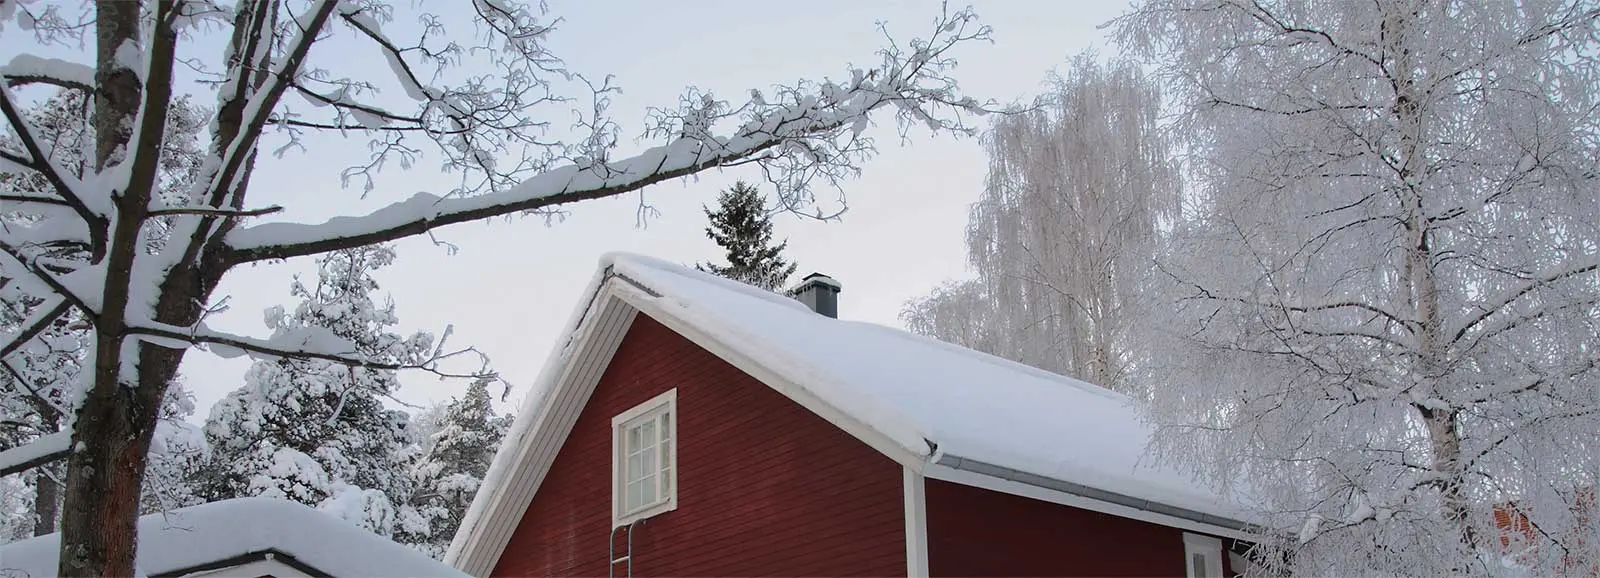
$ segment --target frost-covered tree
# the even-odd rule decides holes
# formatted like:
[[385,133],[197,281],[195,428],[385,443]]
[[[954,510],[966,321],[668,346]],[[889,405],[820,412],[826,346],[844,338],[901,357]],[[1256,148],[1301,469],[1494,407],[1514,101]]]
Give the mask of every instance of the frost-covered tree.
[[[400,388],[395,370],[347,365],[329,360],[274,357],[256,360],[247,372],[244,385],[213,406],[204,431],[211,458],[203,469],[201,494],[209,501],[248,496],[267,496],[288,499],[331,511],[381,535],[392,535],[397,524],[416,524],[416,514],[407,506],[412,481],[405,473],[416,444],[405,412],[386,408],[383,402]],[[345,353],[392,366],[429,355],[434,338],[423,332],[404,337],[391,331],[398,321],[393,304],[375,302],[373,294],[379,287],[372,274],[395,260],[393,248],[380,245],[335,251],[318,260],[318,278],[312,286],[295,280],[290,293],[301,300],[291,312],[277,306],[266,311],[266,321],[279,337],[294,335],[294,341],[337,339],[353,348]]]
[[[1129,48],[1155,57],[1184,104],[1183,131],[1194,136],[1194,168],[1201,194],[1192,221],[1182,224],[1163,269],[1184,297],[1161,322],[1179,330],[1172,344],[1152,343],[1167,381],[1184,385],[1156,398],[1160,456],[1198,468],[1218,483],[1246,479],[1263,500],[1268,521],[1286,534],[1269,534],[1259,558],[1273,570],[1317,575],[1568,574],[1600,562],[1600,531],[1590,497],[1600,471],[1594,432],[1600,431],[1600,276],[1600,114],[1599,5],[1586,1],[1462,2],[1244,2],[1229,0],[1160,0],[1143,3],[1113,26]],[[1539,531],[1532,549],[1505,552],[1491,512],[1509,504],[1524,512]]]
[[180,379],[170,385],[148,456],[148,467],[141,495],[141,514],[149,514],[204,503],[197,480],[203,479],[202,470],[207,464],[208,448],[202,429],[186,421],[196,410],[193,395]]
[[1005,333],[1003,321],[998,318],[998,308],[990,303],[986,285],[976,278],[959,281],[948,281],[940,284],[927,294],[908,301],[902,309],[901,319],[909,331],[975,350],[1003,356],[1011,347],[1011,336]]
[[784,259],[782,252],[787,246],[787,240],[774,244],[773,239],[771,214],[768,210],[765,196],[752,184],[741,180],[719,194],[717,209],[703,208],[710,225],[705,230],[706,235],[725,251],[726,266],[713,263],[696,264],[696,269],[773,291],[781,290],[798,266]]
[[[12,278],[28,277],[43,304],[6,343],[32,341],[41,328],[68,314],[80,315],[91,324],[84,376],[70,398],[83,400],[66,423],[72,443],[49,447],[67,460],[60,575],[132,575],[138,495],[165,390],[191,348],[227,348],[261,355],[321,359],[370,368],[401,369],[394,364],[355,356],[340,342],[259,339],[222,333],[201,322],[225,273],[236,266],[374,245],[460,223],[516,214],[552,213],[568,203],[619,195],[717,167],[760,164],[788,209],[811,206],[817,189],[854,175],[876,149],[863,133],[874,110],[890,110],[901,126],[967,133],[966,113],[982,112],[982,104],[962,96],[950,74],[954,47],[990,35],[970,11],[945,12],[932,23],[929,37],[888,43],[873,66],[847,68],[833,80],[804,81],[753,92],[733,103],[694,89],[676,105],[652,110],[640,141],[651,147],[629,158],[617,151],[621,129],[605,112],[613,85],[574,74],[547,47],[556,22],[540,6],[505,0],[469,0],[431,14],[423,4],[377,0],[270,0],[222,6],[208,0],[94,0],[83,14],[63,3],[0,2],[1,33],[15,46],[50,45],[49,57],[26,51],[0,69],[0,115],[18,136],[18,146],[0,147],[0,172],[38,175],[50,190],[6,199],[14,209],[34,216],[34,225],[0,230],[0,266]],[[274,191],[252,191],[253,174],[262,147],[290,156],[344,137],[370,147],[374,157],[345,173],[384,207],[322,223],[250,222],[278,211]],[[93,91],[87,161],[82,177],[51,160],[35,126],[22,112],[28,86],[54,86]],[[206,151],[192,185],[178,195],[161,195],[157,178],[174,98],[189,92],[216,106]],[[460,176],[459,187],[404,198],[363,177],[387,167],[414,168],[419,162]],[[576,111],[578,136],[569,139],[546,129],[569,125]],[[361,53],[380,54],[389,67],[349,57]],[[159,227],[168,241],[151,247],[145,234]],[[431,358],[401,364],[435,366]],[[299,139],[312,131],[327,138]]]
[[477,491],[511,422],[511,416],[497,416],[493,410],[486,380],[477,380],[471,384],[463,395],[444,404],[433,414],[438,418],[425,444],[426,453],[412,470],[414,481],[410,504],[426,523],[427,534],[407,533],[396,536],[398,541],[414,545],[435,558],[441,558],[446,551]]
[[997,119],[984,141],[990,164],[983,193],[971,209],[967,232],[968,261],[978,275],[972,284],[947,287],[908,304],[902,317],[912,330],[1118,390],[1132,390],[1126,373],[1139,347],[1128,321],[1143,314],[1142,285],[1151,264],[1161,221],[1175,216],[1180,194],[1171,150],[1156,126],[1161,106],[1159,87],[1130,60],[1100,61],[1090,52],[1073,57],[1066,74],[1052,76],[1048,92],[1032,107]]

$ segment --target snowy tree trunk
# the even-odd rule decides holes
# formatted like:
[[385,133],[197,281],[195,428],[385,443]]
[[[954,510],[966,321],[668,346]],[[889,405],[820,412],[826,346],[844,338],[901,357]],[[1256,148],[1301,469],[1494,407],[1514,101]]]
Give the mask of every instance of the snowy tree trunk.
[[[139,44],[140,3],[104,0],[97,3],[98,83],[95,118],[98,169],[123,156],[132,156],[128,189],[114,199],[117,210],[108,249],[104,242],[95,247],[96,257],[104,253],[107,264],[101,311],[95,320],[96,338],[93,362],[93,381],[78,412],[74,436],[75,450],[68,459],[62,530],[63,553],[58,571],[61,577],[134,575],[137,518],[148,452],[167,386],[176,373],[184,351],[130,342],[128,319],[135,256],[144,246],[142,236],[156,179],[157,163],[171,93],[173,57],[177,37],[170,26],[171,1],[158,2],[156,30],[150,39],[151,66],[145,86],[123,56],[124,44]],[[210,295],[167,291],[162,300],[182,299],[193,310]],[[144,133],[135,150],[126,150],[136,130]],[[137,371],[124,373],[131,361],[124,356],[137,355]],[[147,107],[142,118],[137,115],[144,100],[162,105]],[[157,320],[171,322],[172,315],[159,315],[170,307],[159,307]]]
[[1415,391],[1412,398],[1426,401],[1412,404],[1426,425],[1434,469],[1437,476],[1448,519],[1459,527],[1464,544],[1470,549],[1476,546],[1469,518],[1470,506],[1464,494],[1458,412],[1453,408],[1438,407],[1439,377],[1445,373],[1446,353],[1443,348],[1445,321],[1439,307],[1440,291],[1435,270],[1436,258],[1431,243],[1432,223],[1423,204],[1424,192],[1420,189],[1430,136],[1420,104],[1423,96],[1418,94],[1418,75],[1422,74],[1413,58],[1409,26],[1417,22],[1420,14],[1392,6],[1382,23],[1381,36],[1385,41],[1391,78],[1395,89],[1394,113],[1399,128],[1400,158],[1397,175],[1406,216],[1404,224],[1407,234],[1397,237],[1405,243],[1405,268],[1410,296],[1416,312],[1419,361],[1413,372]]

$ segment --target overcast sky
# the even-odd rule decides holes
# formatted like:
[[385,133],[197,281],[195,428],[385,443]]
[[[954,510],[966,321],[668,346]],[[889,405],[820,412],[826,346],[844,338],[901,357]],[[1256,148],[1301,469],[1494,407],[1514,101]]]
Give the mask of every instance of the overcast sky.
[[[718,248],[705,237],[702,203],[712,203],[718,190],[755,173],[741,168],[646,188],[642,198],[660,212],[643,226],[636,225],[640,194],[573,205],[565,221],[548,226],[539,218],[517,218],[454,226],[437,231],[436,238],[455,246],[454,253],[423,238],[401,242],[397,264],[379,275],[384,291],[395,301],[404,331],[454,329],[453,344],[479,347],[513,386],[506,406],[518,407],[604,252],[638,252],[685,264],[719,257]],[[871,66],[884,39],[876,24],[883,20],[898,41],[926,34],[941,7],[934,0],[808,0],[801,2],[752,2],[745,0],[549,0],[551,13],[564,19],[549,43],[570,69],[597,78],[610,73],[625,92],[613,98],[612,114],[623,127],[623,156],[636,152],[647,108],[675,106],[686,87],[695,86],[737,103],[752,89],[844,74],[848,63]],[[967,208],[981,189],[986,161],[978,142],[914,131],[904,146],[887,115],[868,134],[878,139],[881,154],[864,166],[864,175],[844,184],[849,209],[840,220],[824,223],[792,216],[779,217],[774,228],[803,274],[817,270],[842,282],[840,317],[898,326],[901,305],[942,281],[965,276],[963,237]],[[1126,8],[1124,2],[994,0],[972,2],[982,21],[993,27],[994,43],[961,47],[956,75],[967,94],[1007,102],[1035,95],[1048,72],[1086,48],[1112,53],[1099,26]],[[364,200],[359,187],[340,188],[339,171],[365,154],[363,139],[307,142],[309,152],[290,151],[281,158],[262,157],[251,191],[252,204],[282,204],[290,209],[274,218],[319,221],[336,214],[360,214],[419,191],[445,193],[453,182],[426,162],[409,172],[391,171]],[[311,261],[245,266],[229,274],[215,295],[226,298],[230,311],[207,321],[219,329],[266,336],[261,310],[272,305],[293,305],[287,292],[292,274],[311,274]],[[203,422],[213,402],[241,384],[248,359],[223,360],[198,351],[188,355],[182,374],[197,398],[196,424]],[[412,374],[399,398],[415,404],[435,403],[458,393],[463,385]],[[340,61],[382,68],[382,58],[368,49],[317,44],[313,60],[336,51]],[[214,61],[220,35],[190,45]],[[422,5],[436,10],[454,0],[436,0]]]

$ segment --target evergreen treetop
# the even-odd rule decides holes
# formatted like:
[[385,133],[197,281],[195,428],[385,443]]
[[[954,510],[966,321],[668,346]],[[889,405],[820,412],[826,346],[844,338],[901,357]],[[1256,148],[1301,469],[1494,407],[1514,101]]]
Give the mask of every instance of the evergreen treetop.
[[780,255],[787,246],[787,240],[773,244],[772,222],[766,208],[765,198],[755,186],[741,180],[718,195],[718,209],[704,208],[710,224],[706,229],[706,235],[725,250],[726,265],[707,263],[695,265],[699,270],[773,291],[780,290],[798,266],[787,261]]

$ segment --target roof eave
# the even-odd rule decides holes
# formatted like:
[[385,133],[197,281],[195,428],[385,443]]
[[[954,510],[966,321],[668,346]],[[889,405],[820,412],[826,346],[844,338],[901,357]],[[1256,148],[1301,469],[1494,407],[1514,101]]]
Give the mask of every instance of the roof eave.
[[939,480],[1006,493],[1202,533],[1244,540],[1255,540],[1260,538],[1259,528],[1247,522],[1105,490],[943,452],[925,468],[924,475]]

